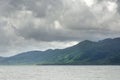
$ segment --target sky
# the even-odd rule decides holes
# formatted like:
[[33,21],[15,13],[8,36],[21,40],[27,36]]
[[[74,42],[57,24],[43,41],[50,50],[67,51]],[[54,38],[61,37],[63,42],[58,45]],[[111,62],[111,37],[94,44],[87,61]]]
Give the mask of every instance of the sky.
[[0,0],[0,56],[11,56],[23,52],[35,50],[41,50],[54,49],[59,48],[60,49],[77,44],[81,41],[86,40],[90,40],[94,41],[101,40],[107,38],[109,38],[120,37],[120,0]]

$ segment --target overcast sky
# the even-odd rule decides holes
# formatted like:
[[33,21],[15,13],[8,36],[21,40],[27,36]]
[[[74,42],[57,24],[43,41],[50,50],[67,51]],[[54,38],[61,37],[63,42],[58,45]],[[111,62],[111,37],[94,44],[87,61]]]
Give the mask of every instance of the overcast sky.
[[120,33],[120,0],[0,0],[0,56],[8,56],[17,54],[22,52],[34,50],[42,50],[58,48],[63,48],[76,44],[81,41],[86,40],[94,40],[92,41],[100,40],[106,38],[110,38],[119,37]]

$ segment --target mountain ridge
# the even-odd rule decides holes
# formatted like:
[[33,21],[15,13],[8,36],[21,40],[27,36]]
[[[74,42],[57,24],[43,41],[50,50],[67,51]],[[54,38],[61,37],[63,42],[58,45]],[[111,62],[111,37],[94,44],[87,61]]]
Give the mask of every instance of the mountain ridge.
[[0,59],[0,65],[120,65],[120,38],[116,38],[112,39],[113,38],[106,38],[108,39],[101,40],[96,42],[88,40],[83,41],[73,46],[63,49],[49,49],[45,51],[31,51],[20,53],[20,54],[9,57],[4,58]]

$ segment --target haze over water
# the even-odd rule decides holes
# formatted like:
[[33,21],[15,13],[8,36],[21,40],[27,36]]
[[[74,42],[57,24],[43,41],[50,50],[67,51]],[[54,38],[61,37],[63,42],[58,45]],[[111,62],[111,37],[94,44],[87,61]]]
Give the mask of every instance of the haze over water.
[[120,66],[0,66],[0,80],[119,80],[120,78],[119,73],[120,75]]

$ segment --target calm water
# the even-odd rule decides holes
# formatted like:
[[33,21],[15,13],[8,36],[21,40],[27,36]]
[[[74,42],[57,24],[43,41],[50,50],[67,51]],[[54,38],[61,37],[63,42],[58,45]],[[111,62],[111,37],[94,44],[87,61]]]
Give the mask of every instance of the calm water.
[[120,66],[0,66],[0,80],[120,80]]

